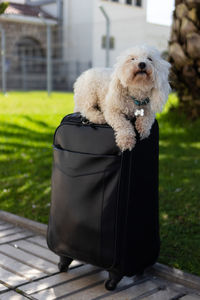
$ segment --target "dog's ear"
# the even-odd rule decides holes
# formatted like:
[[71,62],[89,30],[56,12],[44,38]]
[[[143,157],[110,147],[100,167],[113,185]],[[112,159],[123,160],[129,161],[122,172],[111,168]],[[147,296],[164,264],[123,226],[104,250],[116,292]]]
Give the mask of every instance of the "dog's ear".
[[109,86],[108,93],[106,97],[107,98],[107,102],[108,104],[117,106],[120,105],[121,99],[123,92],[124,88],[121,82],[121,81],[117,75],[117,72],[113,72]]
[[169,84],[168,79],[170,64],[166,61],[161,58],[156,60],[155,61],[154,78],[155,86],[152,91],[151,100],[151,108],[154,113],[156,113],[161,112],[165,104],[168,99],[168,95],[171,89]]

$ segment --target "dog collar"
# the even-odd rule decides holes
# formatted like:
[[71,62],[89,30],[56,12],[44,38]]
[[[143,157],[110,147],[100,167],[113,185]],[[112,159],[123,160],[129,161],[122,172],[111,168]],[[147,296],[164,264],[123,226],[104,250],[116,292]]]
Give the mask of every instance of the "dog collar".
[[133,100],[136,105],[138,106],[147,105],[150,101],[150,99],[148,98],[146,98],[142,101],[137,100],[135,97],[131,96],[130,96]]

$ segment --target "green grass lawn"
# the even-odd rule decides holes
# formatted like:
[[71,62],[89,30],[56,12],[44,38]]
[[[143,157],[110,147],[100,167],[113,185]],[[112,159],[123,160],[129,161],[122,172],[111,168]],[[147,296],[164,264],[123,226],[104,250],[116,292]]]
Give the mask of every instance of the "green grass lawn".
[[[49,99],[44,92],[10,92],[7,97],[0,95],[0,209],[42,222],[47,223],[50,203],[50,183],[52,159],[52,149],[53,135],[63,116],[73,111],[73,95],[69,93],[53,93]],[[195,274],[200,275],[200,186],[199,182],[200,174],[200,120],[192,123],[174,109],[179,105],[176,96],[172,94],[163,113],[157,116],[160,129],[160,220],[161,245],[160,262]],[[169,107],[174,107],[170,112]]]

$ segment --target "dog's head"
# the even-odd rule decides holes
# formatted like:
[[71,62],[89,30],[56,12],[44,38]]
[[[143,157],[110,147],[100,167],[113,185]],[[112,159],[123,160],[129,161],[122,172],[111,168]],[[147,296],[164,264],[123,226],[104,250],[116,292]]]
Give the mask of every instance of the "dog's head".
[[136,46],[128,50],[118,57],[117,62],[115,66],[115,70],[113,75],[118,79],[123,88],[130,88],[130,90],[134,91],[134,89],[140,90],[145,92],[149,92],[151,109],[155,112],[160,112],[167,99],[170,88],[168,81],[168,77],[170,65],[168,62],[161,58],[160,54],[155,48],[144,45],[142,46]]

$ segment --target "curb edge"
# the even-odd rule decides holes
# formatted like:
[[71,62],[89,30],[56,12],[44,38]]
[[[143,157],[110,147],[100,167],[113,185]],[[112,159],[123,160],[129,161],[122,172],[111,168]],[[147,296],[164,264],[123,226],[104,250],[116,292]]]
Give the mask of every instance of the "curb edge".
[[1,220],[9,222],[18,226],[23,227],[34,232],[38,233],[38,234],[46,236],[47,230],[47,225],[19,216],[2,210],[0,210],[0,218]]

